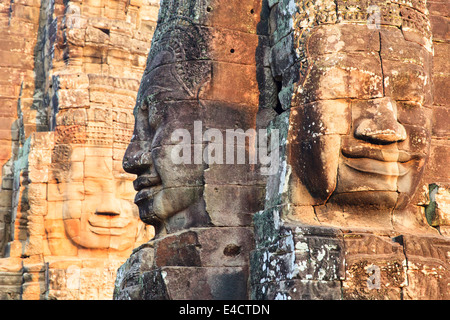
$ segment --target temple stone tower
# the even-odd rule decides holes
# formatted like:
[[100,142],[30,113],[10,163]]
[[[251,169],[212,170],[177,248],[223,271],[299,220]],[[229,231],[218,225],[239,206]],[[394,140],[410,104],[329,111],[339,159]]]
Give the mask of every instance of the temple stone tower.
[[162,1],[158,22],[145,72],[142,79],[135,108],[135,127],[133,137],[124,156],[124,168],[128,173],[136,174],[135,187],[138,192],[135,199],[142,221],[155,226],[156,238],[136,250],[118,272],[114,299],[248,299],[249,254],[254,246],[252,223],[252,213],[261,209],[264,195],[264,181],[255,162],[251,161],[255,148],[256,117],[259,103],[259,90],[257,61],[262,61],[264,54],[258,55],[266,22],[261,20],[262,5],[259,1],[170,1]]
[[269,122],[269,128],[279,128],[282,141],[279,172],[267,179],[265,208],[254,215],[256,248],[251,255],[251,299],[448,299],[449,270],[448,170],[444,168],[448,154],[448,129],[443,129],[440,118],[447,107],[440,99],[441,81],[448,76],[441,72],[442,61],[436,55],[436,45],[442,51],[449,41],[438,29],[437,7],[444,5],[430,2],[431,14],[425,1],[269,1],[269,32],[271,47],[270,63],[273,79],[279,89],[279,114]]
[[133,205],[134,191],[132,183],[133,177],[122,169],[122,158],[131,136],[134,123],[133,108],[155,27],[159,8],[159,1],[43,1],[3,1],[1,5],[2,29],[2,88],[8,88],[8,92],[2,90],[0,110],[1,129],[2,177],[0,224],[0,299],[111,299],[117,269],[137,246],[153,237],[154,230],[139,220],[137,208]]

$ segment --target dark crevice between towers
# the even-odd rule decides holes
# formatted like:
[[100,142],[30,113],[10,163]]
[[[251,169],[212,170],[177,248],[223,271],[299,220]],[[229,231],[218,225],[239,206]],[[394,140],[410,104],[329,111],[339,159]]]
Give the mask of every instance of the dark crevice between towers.
[[33,101],[31,109],[37,111],[36,118],[36,132],[50,131],[54,130],[55,124],[55,114],[57,107],[52,105],[58,101],[53,96],[57,94],[51,92],[57,90],[57,79],[50,79],[50,72],[52,68],[52,62],[54,55],[55,46],[57,35],[57,19],[53,17],[55,4],[53,0],[44,0],[41,5],[39,19],[39,24],[37,38],[37,42],[34,51],[34,59],[35,87],[33,97]]

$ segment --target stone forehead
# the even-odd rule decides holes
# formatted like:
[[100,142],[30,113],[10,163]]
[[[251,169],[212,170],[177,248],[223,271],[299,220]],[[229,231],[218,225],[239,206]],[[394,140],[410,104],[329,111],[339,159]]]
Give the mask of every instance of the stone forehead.
[[[205,28],[202,28],[198,16],[188,12],[192,9],[195,11],[199,3],[203,3],[202,10],[206,11],[206,2],[200,1],[182,2],[184,1],[169,1],[170,3],[176,2],[177,7],[171,8],[162,7],[160,14],[158,25],[155,32],[148,57],[146,66],[136,102],[134,112],[145,102],[149,102],[148,90],[150,86],[149,78],[152,71],[164,65],[169,66],[173,69],[170,76],[176,80],[191,98],[196,96],[197,92],[208,79],[211,72],[211,61],[208,47],[209,37]],[[158,86],[162,87],[166,86],[164,79]],[[183,9],[190,9],[184,13]],[[168,53],[169,58],[163,56]],[[176,11],[178,7],[182,12]],[[191,8],[191,2],[194,7]]]
[[[164,23],[158,26],[152,41],[152,45],[149,54],[146,68],[143,74],[147,74],[162,64],[167,63],[173,63],[176,72],[174,74],[179,82],[185,85],[189,91],[195,91],[195,89],[203,80],[205,76],[209,73],[210,69],[207,63],[210,59],[208,55],[208,40],[204,30],[194,23],[191,19],[184,17],[175,17],[168,20]],[[154,58],[161,52],[170,52],[172,56],[171,61],[158,61]],[[205,62],[200,64],[193,63],[194,61]]]
[[317,1],[307,0],[296,0],[297,8],[294,17],[294,27],[307,28],[312,28],[318,25],[330,23],[367,23],[368,19],[375,14],[379,14],[380,24],[412,29],[427,37],[431,37],[431,28],[429,20],[427,16],[428,12],[425,0],[336,0],[321,0]]

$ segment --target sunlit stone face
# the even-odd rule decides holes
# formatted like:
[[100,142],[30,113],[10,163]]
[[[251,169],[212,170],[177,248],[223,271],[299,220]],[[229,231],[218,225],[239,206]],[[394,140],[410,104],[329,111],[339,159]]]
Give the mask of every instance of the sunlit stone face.
[[[55,146],[52,152],[51,168],[52,178],[49,184],[49,213],[46,218],[48,236],[52,255],[77,255],[77,249],[101,249],[107,252],[125,252],[141,242],[148,240],[149,235],[143,224],[139,219],[138,212],[133,203],[134,193],[132,181],[133,176],[125,172],[120,163],[125,150],[125,142],[131,135],[131,111],[92,107],[87,113],[71,110],[64,112],[55,133]],[[63,238],[61,228],[63,229],[65,241],[58,238]],[[72,115],[85,115],[78,118]],[[72,244],[68,246],[67,239]],[[65,121],[70,125],[63,125]]]
[[318,40],[323,44],[315,44],[311,50],[309,75],[302,84],[297,84],[291,118],[294,125],[293,158],[296,152],[299,158],[292,160],[296,169],[311,195],[321,203],[330,202],[345,206],[358,206],[376,208],[399,208],[406,204],[416,189],[422,173],[429,147],[430,136],[429,111],[426,106],[429,102],[430,82],[428,71],[429,52],[419,44],[405,40],[398,28],[384,27],[378,30],[369,30],[366,26],[346,25],[342,26],[323,26],[312,32],[311,41]]
[[[76,174],[73,170],[78,170],[82,164],[84,171],[84,178],[82,184],[72,181],[68,181],[60,186],[65,189],[63,193],[63,204],[62,211],[65,230],[67,235],[75,244],[85,248],[98,249],[115,249],[121,251],[132,247],[136,239],[138,228],[138,216],[132,202],[132,186],[130,178],[126,176],[125,172],[114,171],[112,157],[85,156],[85,160],[80,163],[71,160],[69,172],[72,176]],[[101,147],[79,147],[74,149],[82,149],[93,154],[104,154],[107,148]]]

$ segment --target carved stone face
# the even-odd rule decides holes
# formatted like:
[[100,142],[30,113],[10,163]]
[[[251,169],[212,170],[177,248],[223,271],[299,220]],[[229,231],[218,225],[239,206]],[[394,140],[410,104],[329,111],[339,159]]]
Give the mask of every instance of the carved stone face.
[[[188,32],[181,35],[168,32],[154,41],[145,73],[142,79],[135,110],[135,127],[133,136],[124,157],[123,168],[129,173],[136,174],[137,178],[134,182],[134,187],[137,192],[135,202],[139,208],[139,214],[142,221],[155,227],[158,234],[163,224],[168,231],[177,230],[191,226],[206,223],[207,219],[202,198],[203,190],[203,177],[204,163],[195,164],[193,160],[189,163],[174,164],[171,153],[180,141],[171,141],[172,133],[177,129],[186,129],[192,136],[194,121],[201,120],[202,108],[198,100],[198,87],[205,79],[205,62],[194,60],[199,58],[199,52],[191,52],[199,49],[200,37],[196,38]],[[176,37],[179,41],[171,42]]]
[[[120,163],[125,150],[125,143],[131,135],[131,124],[132,116],[129,110],[109,107],[107,108],[95,106],[88,109],[68,109],[62,111],[54,133],[55,143],[51,158],[51,174],[48,184],[49,209],[45,218],[49,248],[53,256],[63,255],[70,256],[78,255],[80,249],[98,249],[117,254],[127,254],[127,250],[140,243],[149,239],[149,232],[139,220],[137,208],[133,205],[134,192],[132,183],[133,177],[125,172]],[[89,250],[84,255],[96,252]]]
[[428,72],[428,51],[418,44],[404,39],[400,31],[389,27],[371,31],[365,26],[321,26],[311,37],[311,66],[308,77],[303,86],[299,85],[292,109],[292,122],[297,129],[294,134],[294,156],[297,151],[298,159],[293,162],[309,192],[320,203],[331,202],[346,206],[363,206],[381,208],[391,208],[404,206],[415,191],[422,173],[429,147],[430,133],[427,108],[430,79]]
[[[135,243],[138,231],[138,221],[137,213],[132,203],[132,189],[130,177],[113,166],[113,160],[110,154],[112,147],[95,147],[75,146],[72,150],[69,162],[69,179],[60,185],[63,195],[62,211],[64,225],[67,236],[78,246],[93,249],[110,249],[122,251],[131,248]],[[78,156],[84,151],[85,155],[83,162],[76,161]],[[83,181],[77,181],[77,177],[82,173]]]

